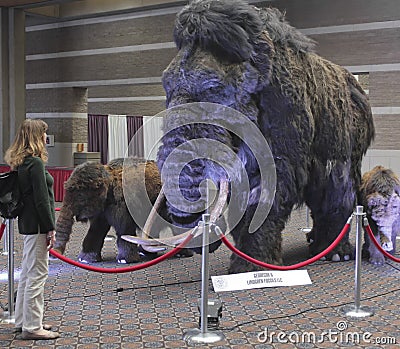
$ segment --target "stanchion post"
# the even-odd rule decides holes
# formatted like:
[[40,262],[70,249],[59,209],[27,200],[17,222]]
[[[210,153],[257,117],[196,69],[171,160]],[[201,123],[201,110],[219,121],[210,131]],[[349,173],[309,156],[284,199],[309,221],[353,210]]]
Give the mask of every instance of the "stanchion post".
[[366,307],[361,307],[360,303],[361,295],[361,275],[362,253],[362,245],[363,219],[365,215],[363,211],[363,206],[357,206],[354,214],[356,217],[356,244],[355,267],[355,302],[354,306],[347,306],[342,309],[348,317],[352,317],[359,318],[372,316],[374,312]]
[[304,233],[307,234],[311,232],[312,228],[310,226],[310,211],[308,206],[306,206],[306,226],[307,227],[298,229],[300,230]]
[[203,221],[201,222],[203,230],[202,245],[202,271],[201,294],[200,315],[201,313],[200,329],[193,329],[186,332],[183,338],[188,343],[214,343],[224,339],[224,335],[218,331],[208,332],[208,295],[209,273],[209,245],[210,223],[210,214],[203,214]]
[[6,224],[6,233],[5,235],[7,239],[8,244],[7,248],[8,248],[8,303],[8,311],[4,313],[4,318],[1,320],[4,322],[11,323],[15,323],[14,310],[14,252],[13,254],[14,248],[14,219],[7,219]]
[[3,251],[0,253],[3,255],[8,255],[8,243],[8,235],[7,230],[8,224],[7,226],[9,220],[7,219],[5,219],[3,223],[7,224],[6,225],[6,230],[4,235],[3,236]]
[[208,329],[207,313],[208,307],[208,294],[209,272],[209,244],[210,222],[210,214],[203,214],[203,221],[204,227],[203,225],[202,258],[202,272],[201,295],[201,325],[200,327],[202,335],[206,333]]

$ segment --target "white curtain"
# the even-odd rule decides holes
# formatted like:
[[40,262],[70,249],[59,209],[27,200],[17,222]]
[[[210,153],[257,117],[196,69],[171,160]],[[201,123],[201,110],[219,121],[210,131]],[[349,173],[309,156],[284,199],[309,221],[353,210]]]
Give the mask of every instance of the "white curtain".
[[144,158],[151,160],[155,160],[157,156],[157,152],[160,145],[161,138],[163,134],[162,130],[162,126],[163,118],[155,116],[143,116],[143,127],[144,149]]
[[108,115],[108,161],[112,160],[116,158],[125,157],[128,147],[127,124],[126,115]]

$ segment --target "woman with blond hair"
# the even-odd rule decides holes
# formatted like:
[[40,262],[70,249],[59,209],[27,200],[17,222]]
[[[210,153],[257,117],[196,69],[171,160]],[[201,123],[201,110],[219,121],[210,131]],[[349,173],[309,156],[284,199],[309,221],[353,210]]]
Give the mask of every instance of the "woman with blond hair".
[[23,250],[22,263],[15,307],[15,320],[16,332],[22,332],[21,339],[55,339],[59,337],[59,333],[50,331],[51,326],[43,324],[44,302],[44,288],[48,275],[48,252],[55,242],[55,214],[53,184],[53,178],[44,167],[48,159],[48,154],[46,148],[46,134],[48,127],[44,121],[37,119],[27,119],[19,126],[14,142],[6,152],[4,159],[10,165],[11,169],[18,171],[18,182],[21,191],[24,207],[18,218],[18,225],[19,233],[23,235]]

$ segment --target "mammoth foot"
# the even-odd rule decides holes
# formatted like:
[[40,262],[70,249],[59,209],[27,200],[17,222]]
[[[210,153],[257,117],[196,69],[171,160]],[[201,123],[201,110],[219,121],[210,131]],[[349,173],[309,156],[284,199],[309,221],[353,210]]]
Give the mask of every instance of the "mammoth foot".
[[[362,256],[368,258],[369,263],[377,266],[381,266],[385,264],[386,260],[385,256],[374,246],[372,246],[370,245],[368,250]],[[389,251],[389,253],[391,252],[393,251]]]
[[[54,251],[62,255],[64,255],[65,249],[65,247],[53,247],[53,251]],[[49,254],[49,260],[57,260],[58,258],[53,256],[52,254]]]
[[180,258],[184,258],[191,257],[195,254],[194,253],[192,250],[184,248],[185,249],[181,249],[177,254],[176,252],[175,257]]
[[377,266],[381,266],[385,264],[385,257],[380,253],[378,254],[372,254],[369,259],[369,263]]
[[117,258],[117,263],[120,264],[127,264],[136,263],[141,261],[141,258],[139,253],[135,251],[136,252],[128,253],[129,254],[123,253],[118,253]]
[[[243,273],[248,272],[265,270],[265,268],[249,262],[246,260],[241,258],[234,254],[231,256],[231,260],[230,265],[228,271],[231,274]],[[254,257],[254,258],[259,260],[266,263],[276,265],[282,265],[282,260],[276,261],[262,261],[263,260],[256,258],[258,257]]]
[[[334,262],[347,261],[354,259],[354,249],[349,241],[342,241],[336,248],[320,259],[322,260],[326,260]],[[309,244],[310,256],[315,256],[330,246],[319,244],[319,245],[314,241]]]
[[101,254],[96,252],[85,252],[81,251],[78,256],[78,260],[82,263],[92,263],[101,262],[102,260]]

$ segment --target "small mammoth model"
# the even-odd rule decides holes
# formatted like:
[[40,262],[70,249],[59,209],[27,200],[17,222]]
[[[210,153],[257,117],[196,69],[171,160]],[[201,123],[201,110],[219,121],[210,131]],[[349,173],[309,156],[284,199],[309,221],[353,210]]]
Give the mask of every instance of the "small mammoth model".
[[[98,262],[102,260],[101,252],[105,238],[111,226],[115,228],[117,236],[116,242],[118,250],[117,263],[128,263],[137,262],[141,259],[138,250],[138,246],[122,239],[121,235],[136,235],[136,230],[138,226],[129,211],[124,196],[123,184],[129,187],[129,193],[130,211],[135,210],[135,216],[147,217],[149,213],[144,207],[143,203],[146,196],[152,204],[156,199],[161,187],[161,183],[158,168],[154,162],[142,159],[130,158],[128,167],[123,159],[116,159],[105,165],[99,163],[87,162],[76,167],[65,185],[65,195],[56,225],[57,237],[54,249],[63,254],[70,237],[75,216],[77,221],[83,222],[90,221],[90,227],[83,241],[82,249],[77,258],[83,262]],[[162,215],[162,205],[158,212]],[[145,177],[145,186],[139,184],[143,182]],[[153,228],[157,229],[156,223]]]
[[[400,180],[392,170],[380,166],[376,166],[371,170],[363,174],[359,202],[366,208],[367,216],[371,228],[377,240],[381,245],[383,249],[393,254],[396,249],[396,237],[400,231]],[[369,257],[370,263],[377,265],[383,265],[385,262],[385,258],[370,239],[368,234],[366,234],[363,249],[364,256]]]

